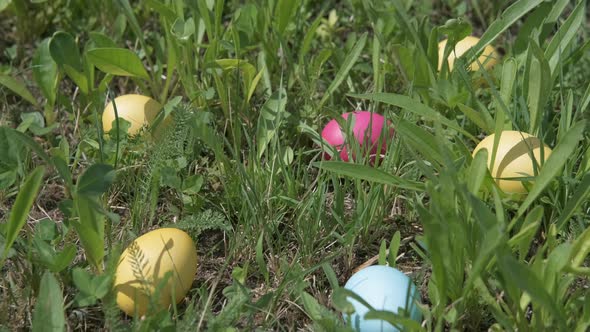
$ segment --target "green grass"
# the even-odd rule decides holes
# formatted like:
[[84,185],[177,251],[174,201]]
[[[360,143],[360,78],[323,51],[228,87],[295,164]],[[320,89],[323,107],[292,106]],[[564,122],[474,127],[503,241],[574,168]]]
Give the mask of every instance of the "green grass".
[[[127,330],[348,330],[341,313],[347,311],[346,292],[341,288],[356,268],[366,262],[395,265],[417,284],[422,297],[420,329],[430,331],[585,331],[589,327],[590,179],[590,34],[586,1],[472,1],[378,0],[364,1],[256,0],[243,5],[241,1],[133,1],[37,2],[0,0],[0,146],[0,244],[3,258],[0,285],[0,325],[6,330],[51,328]],[[179,305],[143,319],[125,316],[117,307],[110,286],[120,252],[138,236],[158,227],[178,227],[189,233],[198,247],[199,267],[190,291]],[[532,133],[553,149],[523,201],[502,193],[486,170],[486,155],[470,153],[485,135],[510,129]],[[394,123],[396,135],[381,164],[373,168],[365,157],[354,163],[324,160],[320,131],[329,120],[356,109],[381,113]],[[100,118],[106,99],[128,93],[146,94],[166,106],[160,116],[174,120],[160,137],[149,127],[136,137],[127,137],[124,124],[104,134]],[[437,42],[446,37],[460,39],[469,34],[482,37],[474,52],[491,43],[503,53],[497,65],[487,72],[466,70],[475,53],[456,60],[454,70],[437,72]],[[401,317],[380,313],[384,319],[395,320]]]

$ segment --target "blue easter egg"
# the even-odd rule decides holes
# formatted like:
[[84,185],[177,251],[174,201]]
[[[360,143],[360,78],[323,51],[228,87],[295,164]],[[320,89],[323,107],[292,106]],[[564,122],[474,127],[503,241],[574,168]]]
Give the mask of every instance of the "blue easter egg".
[[[419,301],[419,295],[415,285],[411,282],[410,278],[397,269],[382,265],[375,265],[363,269],[354,274],[347,282],[344,287],[360,296],[376,310],[384,310],[397,313],[400,307],[406,309],[409,313],[412,319],[420,322],[422,319],[422,315],[415,302]],[[372,320],[364,319],[364,315],[370,310],[367,307],[350,297],[346,299],[353,305],[355,312],[350,315],[353,327],[358,331],[369,331],[398,332],[399,330],[387,321],[371,319]]]

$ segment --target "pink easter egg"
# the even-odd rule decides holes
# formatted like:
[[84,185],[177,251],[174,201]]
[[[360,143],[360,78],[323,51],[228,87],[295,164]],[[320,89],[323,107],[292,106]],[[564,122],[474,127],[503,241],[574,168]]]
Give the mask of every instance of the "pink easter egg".
[[[347,122],[349,117],[352,113],[354,120],[352,131],[355,140],[354,144],[359,144],[363,153],[368,153],[372,165],[378,157],[380,161],[387,149],[387,141],[393,136],[394,131],[391,126],[389,130],[389,135],[385,136],[385,140],[381,143],[381,150],[377,151],[382,133],[385,118],[381,115],[365,111],[357,111],[342,114],[342,116]],[[327,123],[321,134],[322,138],[339,151],[340,158],[344,161],[349,161],[349,155],[348,150],[351,149],[351,142],[345,142],[345,138],[346,128],[341,128],[337,120],[333,119]],[[332,159],[328,153],[324,153],[324,159]],[[355,150],[353,147],[352,154],[355,159]]]

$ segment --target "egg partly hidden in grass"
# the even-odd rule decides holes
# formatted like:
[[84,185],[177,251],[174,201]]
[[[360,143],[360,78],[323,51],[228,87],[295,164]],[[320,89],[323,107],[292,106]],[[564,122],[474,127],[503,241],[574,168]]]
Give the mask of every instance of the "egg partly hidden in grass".
[[[115,98],[114,101],[116,105],[118,117],[130,122],[130,126],[127,133],[131,136],[136,135],[144,125],[149,125],[153,123],[162,107],[156,100],[146,96],[135,94],[127,94]],[[115,111],[113,101],[110,101],[105,108],[102,117],[103,129],[106,133],[112,129],[115,118]]]
[[116,271],[114,285],[116,296],[116,301],[120,309],[132,317],[136,313],[141,316],[147,313],[149,306],[149,296],[153,295],[157,286],[165,277],[168,272],[172,273],[159,292],[159,296],[155,301],[157,311],[166,309],[173,303],[179,303],[187,293],[191,286],[197,269],[197,256],[196,247],[190,236],[184,231],[174,228],[161,228],[147,233],[136,239],[122,254]]
[[491,174],[495,178],[500,189],[507,193],[523,194],[528,191],[523,184],[523,179],[513,179],[518,178],[534,177],[535,173],[534,170],[535,164],[538,165],[537,173],[541,166],[550,155],[552,151],[548,146],[543,144],[543,149],[541,140],[525,132],[513,131],[502,131],[499,141],[493,165],[491,163],[495,137],[494,133],[483,139],[475,148],[472,155],[475,156],[478,151],[482,149],[487,149],[488,153],[488,159],[487,164]]
[[[493,46],[487,45],[477,60],[470,64],[470,71],[478,71],[480,67],[479,63],[482,63],[484,69],[488,70],[494,66],[498,62],[499,54]],[[479,38],[472,36],[468,36],[457,43],[454,50],[449,55],[447,60],[448,62],[449,71],[453,70],[455,59],[460,57],[479,42]],[[442,69],[444,53],[444,50],[448,40],[446,39],[439,43],[438,48],[438,71]]]
[[[354,274],[346,283],[344,288],[353,292],[364,300],[376,310],[382,310],[401,314],[400,308],[404,309],[408,314],[411,319],[420,322],[422,319],[422,314],[417,305],[420,300],[420,296],[416,287],[409,277],[397,269],[388,266],[380,265],[375,265],[363,269]],[[347,300],[353,305],[355,312],[346,318],[351,319],[352,327],[357,331],[380,331],[395,332],[399,331],[396,327],[384,320],[376,319],[365,319],[364,316],[370,309],[350,296]]]
[[[381,132],[384,130],[385,119],[382,115],[366,111],[356,111],[342,114],[344,124],[348,126],[348,121],[352,121],[351,126],[352,137],[346,138],[347,128],[341,126],[335,118],[329,121],[322,131],[321,135],[324,140],[338,151],[341,160],[345,161],[349,161],[349,152],[355,160],[356,154],[357,146],[363,154],[368,154],[372,164],[383,157],[387,149],[388,141],[392,138],[394,131],[392,127],[388,125],[389,128],[386,134]],[[330,160],[331,156],[325,152],[324,158]]]

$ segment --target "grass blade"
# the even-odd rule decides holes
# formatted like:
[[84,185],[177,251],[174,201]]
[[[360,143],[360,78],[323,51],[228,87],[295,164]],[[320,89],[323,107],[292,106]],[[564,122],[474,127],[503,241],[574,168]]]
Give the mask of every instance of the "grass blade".
[[584,97],[580,100],[582,100],[580,110],[583,112],[587,111],[590,104],[590,84],[588,84],[588,86],[584,94]]
[[469,51],[464,56],[468,59],[467,63],[472,63],[475,59],[477,54],[481,53],[487,45],[494,41],[497,37],[530,11],[545,1],[543,0],[519,0],[506,9],[499,18],[492,23],[482,36],[479,42]]
[[[459,110],[482,130],[485,132],[493,132],[494,128],[494,120],[487,111],[480,112],[470,107],[460,103],[457,106]],[[499,107],[498,109],[500,112],[501,110]]]
[[264,258],[263,245],[264,236],[264,232],[262,232],[259,237],[257,242],[256,249],[256,261],[258,265],[259,269],[261,273],[264,277],[266,282],[269,282],[269,271],[266,263]]
[[336,75],[334,79],[329,86],[320,103],[319,110],[323,105],[344,80],[347,76],[352,67],[359,57],[366,43],[367,39],[367,33],[365,32],[359,39],[345,59],[342,65]]
[[557,229],[560,230],[571,217],[574,213],[583,203],[587,202],[587,200],[590,195],[590,174],[586,174],[577,188],[573,195],[568,201],[565,207],[561,212],[559,220],[557,222]]
[[62,290],[57,280],[51,272],[46,271],[41,280],[39,292],[33,316],[32,332],[43,331],[50,331],[54,332],[61,331],[65,331],[65,320]]
[[497,224],[486,231],[481,244],[478,249],[478,254],[473,263],[468,276],[465,282],[465,286],[463,290],[463,294],[468,294],[472,287],[476,285],[477,280],[482,277],[482,273],[493,258],[498,247],[504,243],[505,239],[504,230],[501,224]]
[[107,191],[114,180],[115,176],[115,172],[112,166],[104,164],[96,164],[89,167],[80,177],[77,186],[77,193],[80,195],[85,195],[92,196],[99,195]]
[[434,136],[420,127],[402,119],[397,123],[396,130],[402,139],[423,155],[427,160],[434,164],[435,162],[441,165],[444,164],[444,159],[440,152]]
[[395,9],[394,14],[397,22],[406,33],[410,36],[413,41],[418,47],[421,53],[425,56],[427,56],[426,50],[424,48],[417,30],[415,29],[410,21],[410,17],[405,8],[405,5],[399,0],[394,0],[390,3]]
[[468,189],[473,195],[477,195],[484,181],[487,174],[488,166],[487,168],[488,151],[485,149],[480,149],[476,154],[469,168],[468,174],[467,185]]
[[326,262],[321,265],[322,268],[329,282],[332,289],[336,289],[339,288],[338,278],[337,277],[335,272],[330,264]]
[[312,320],[320,320],[322,317],[322,309],[323,309],[317,300],[313,296],[308,293],[304,291],[301,294],[301,300],[305,309],[305,311]]
[[[527,16],[523,23],[519,28],[519,30],[513,45],[513,50],[514,54],[519,54],[527,50],[529,38],[533,38],[538,41],[539,30],[545,22],[547,22],[548,15],[557,5],[545,2]],[[563,1],[557,0],[563,2],[569,2],[569,0]]]
[[570,263],[570,270],[574,270],[584,268],[584,267],[579,266],[583,264],[586,257],[590,251],[590,228],[588,228],[578,237],[573,245],[570,256],[568,260]]
[[387,322],[404,331],[417,331],[421,330],[420,323],[413,319],[404,317],[395,313],[391,311],[383,310],[372,310],[365,314],[364,318],[368,320],[375,319],[379,319]]
[[276,28],[279,34],[283,34],[287,26],[297,12],[297,8],[301,5],[299,0],[279,0],[277,6],[276,4],[276,8],[275,17],[277,18],[276,23]]
[[518,210],[517,216],[513,221],[510,226],[525,212],[532,203],[558,174],[570,156],[578,146],[578,142],[583,136],[587,121],[583,120],[574,125],[564,137],[557,145],[541,169],[529,194]]
[[285,109],[287,104],[287,95],[285,89],[280,89],[274,92],[261,109],[258,121],[256,138],[257,142],[257,148],[258,158],[261,158],[269,144],[279,128],[284,116]]
[[100,271],[102,262],[104,255],[104,233],[105,221],[104,212],[99,199],[102,194],[107,191],[114,180],[115,176],[115,172],[112,166],[104,164],[94,164],[87,169],[80,177],[76,186],[76,195],[74,201],[79,220],[73,224],[79,236],[89,261]]
[[305,56],[308,54],[311,48],[312,42],[317,35],[316,31],[322,22],[323,11],[322,11],[310,26],[301,43],[301,47],[299,52],[298,57],[299,64],[303,64]]
[[114,75],[138,77],[148,79],[149,76],[138,56],[133,52],[127,49],[119,48],[97,48],[89,51],[86,54],[89,60],[98,68],[105,73]]
[[[132,8],[128,0],[116,0],[117,5],[120,7],[121,11],[126,17],[131,29],[136,36],[143,49],[147,52],[148,48],[145,42],[146,38],[144,36],[142,28],[141,28]],[[149,62],[150,57],[146,57]]]
[[532,134],[537,134],[543,115],[544,108],[549,98],[547,91],[550,91],[553,84],[551,78],[551,70],[547,61],[541,49],[532,39],[529,44],[529,51],[532,56],[530,62],[530,68],[526,71],[529,73],[528,78],[529,83],[527,99],[530,116],[530,123],[529,132]]
[[79,49],[75,39],[71,34],[61,31],[57,31],[52,37],[49,43],[49,48],[50,54],[56,64],[62,67],[66,65],[79,72],[84,70]]
[[509,255],[506,255],[499,259],[498,260],[498,264],[503,273],[506,275],[506,278],[512,281],[523,291],[530,295],[533,300],[550,311],[554,317],[558,319],[562,327],[564,326],[564,318],[556,303],[544,287],[540,279],[528,268]]
[[396,263],[396,260],[401,243],[401,235],[399,231],[396,231],[394,234],[390,243],[388,255],[387,259],[389,266],[394,267],[395,267]]
[[321,169],[352,178],[383,184],[394,186],[405,189],[418,191],[422,191],[424,187],[422,183],[406,180],[370,166],[363,165],[339,161],[326,161],[322,162],[317,162],[313,165]]
[[556,69],[559,63],[562,59],[563,53],[575,36],[583,21],[586,7],[586,1],[580,1],[573,11],[572,13],[560,28],[552,39],[545,52],[545,58],[548,60],[552,75],[555,77],[556,73]]
[[31,93],[27,88],[25,84],[10,76],[6,75],[0,74],[0,85],[4,86],[12,91],[22,98],[34,105],[37,106],[37,100],[33,97]]
[[40,188],[42,179],[45,172],[45,166],[37,166],[27,177],[24,184],[19,191],[11,211],[6,230],[6,239],[4,251],[2,257],[2,265],[10,249],[27,219],[28,214],[36,198]]
[[386,265],[387,261],[387,249],[386,242],[384,239],[381,241],[380,250],[379,248],[378,263],[380,265]]
[[146,5],[158,13],[163,17],[164,17],[170,22],[174,22],[177,17],[176,13],[165,4],[157,0],[147,0]]
[[55,104],[58,81],[58,71],[57,64],[51,56],[49,45],[50,40],[48,37],[40,44],[35,53],[33,59],[33,70],[32,68],[33,77],[40,89],[43,95],[47,100],[50,107],[51,107]]
[[75,205],[79,219],[79,221],[73,223],[77,233],[83,246],[88,260],[96,267],[98,271],[101,271],[101,266],[104,255],[104,216],[97,211],[98,202],[86,196],[78,196],[75,201]]
[[523,224],[519,232],[515,235],[507,242],[510,247],[518,247],[520,254],[520,258],[523,259],[529,251],[533,238],[537,231],[541,223],[544,211],[542,206],[538,205],[529,213],[525,219]]
[[29,136],[25,134],[11,128],[4,127],[4,129],[9,131],[15,138],[23,144],[27,146],[36,153],[39,157],[43,159],[46,163],[51,164],[51,160],[49,156],[41,146],[34,140]]
[[[516,81],[518,66],[517,62],[515,58],[511,58],[504,61],[502,72],[502,79],[500,89],[500,100],[495,99],[496,105],[496,109],[500,112],[508,112],[509,110],[508,106],[510,103],[514,89],[514,84]],[[504,114],[505,122],[505,129],[509,131],[512,127],[509,114]]]
[[416,114],[427,118],[430,120],[443,124],[462,133],[474,141],[476,141],[475,137],[465,130],[454,121],[449,120],[433,109],[409,97],[402,95],[391,93],[376,93],[372,94],[350,94],[351,97],[355,98],[366,99],[383,103],[399,107]]

